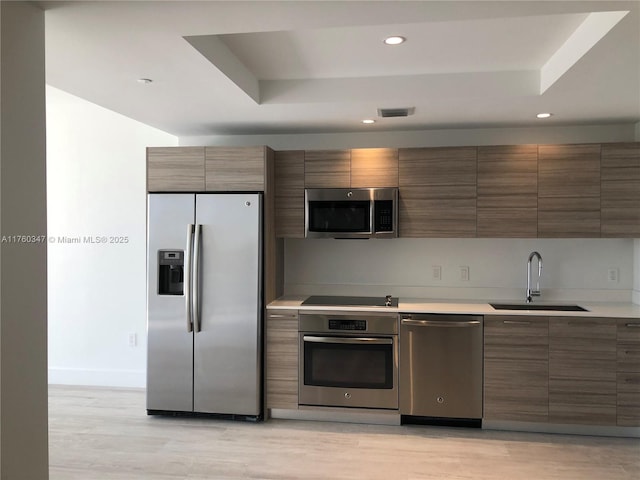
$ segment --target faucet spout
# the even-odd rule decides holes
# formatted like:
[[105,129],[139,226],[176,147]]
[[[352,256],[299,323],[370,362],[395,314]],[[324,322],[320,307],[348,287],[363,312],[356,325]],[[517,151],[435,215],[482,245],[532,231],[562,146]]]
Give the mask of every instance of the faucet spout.
[[[527,265],[527,277],[526,300],[527,303],[531,303],[533,299],[532,297],[541,295],[540,290],[540,280],[543,266],[543,262],[541,254],[536,251],[532,251],[528,258]],[[538,263],[538,269],[535,289],[532,289],[532,262],[535,257]]]

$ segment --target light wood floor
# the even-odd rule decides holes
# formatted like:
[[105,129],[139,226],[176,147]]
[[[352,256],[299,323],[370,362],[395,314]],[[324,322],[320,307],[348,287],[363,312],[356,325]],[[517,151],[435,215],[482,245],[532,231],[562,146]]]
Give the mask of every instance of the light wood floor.
[[139,390],[51,386],[50,391],[50,480],[231,479],[367,479],[402,480],[406,479],[541,480],[640,480],[640,439],[630,439],[518,433],[417,426],[393,427],[279,420],[256,424],[205,419],[148,417],[145,412],[145,393]]

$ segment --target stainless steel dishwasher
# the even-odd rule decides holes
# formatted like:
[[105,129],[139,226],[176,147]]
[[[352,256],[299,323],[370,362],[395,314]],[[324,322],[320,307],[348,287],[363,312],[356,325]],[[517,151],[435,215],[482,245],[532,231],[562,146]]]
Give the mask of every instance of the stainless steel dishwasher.
[[483,409],[482,391],[483,379],[483,317],[474,315],[417,314],[401,313],[400,332],[400,414],[406,416],[425,417],[435,419],[447,419],[474,420],[469,424],[480,426]]

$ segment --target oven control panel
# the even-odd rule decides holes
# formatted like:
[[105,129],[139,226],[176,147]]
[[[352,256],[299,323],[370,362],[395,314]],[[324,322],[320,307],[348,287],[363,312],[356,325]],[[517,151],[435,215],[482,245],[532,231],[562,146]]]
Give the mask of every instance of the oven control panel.
[[367,320],[341,319],[328,319],[328,326],[329,330],[352,331],[367,331]]

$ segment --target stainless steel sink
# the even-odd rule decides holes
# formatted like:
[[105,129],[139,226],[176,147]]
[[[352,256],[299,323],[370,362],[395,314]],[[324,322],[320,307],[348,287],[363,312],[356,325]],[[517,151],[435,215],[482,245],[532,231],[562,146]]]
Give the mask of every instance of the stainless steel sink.
[[527,303],[517,303],[513,304],[503,303],[490,303],[490,306],[497,310],[524,310],[547,311],[588,311],[588,310],[578,305],[568,304],[555,304]]

